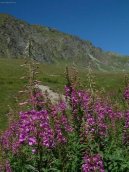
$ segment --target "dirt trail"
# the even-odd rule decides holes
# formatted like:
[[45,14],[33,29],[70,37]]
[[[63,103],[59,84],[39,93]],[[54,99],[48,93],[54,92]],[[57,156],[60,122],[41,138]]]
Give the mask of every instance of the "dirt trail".
[[52,103],[54,103],[58,102],[59,99],[61,99],[65,101],[65,96],[61,94],[59,94],[55,92],[54,92],[47,86],[42,85],[38,85],[38,87],[43,93],[46,92],[48,93],[48,97],[49,97]]

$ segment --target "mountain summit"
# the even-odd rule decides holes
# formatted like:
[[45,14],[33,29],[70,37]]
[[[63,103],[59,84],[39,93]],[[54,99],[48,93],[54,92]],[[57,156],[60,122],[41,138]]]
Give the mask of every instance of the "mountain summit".
[[5,14],[0,14],[0,57],[5,58],[22,58],[26,56],[33,58],[41,62],[50,63],[61,63],[63,62],[68,63],[72,63],[83,66],[83,67],[87,67],[90,63],[93,68],[99,70],[124,70],[128,69],[129,63],[129,57],[121,57],[118,55],[111,52],[104,52],[103,50],[92,45],[93,44],[89,41],[82,40],[78,37],[70,35],[60,32],[55,29],[38,25],[31,25],[27,23],[12,16]]

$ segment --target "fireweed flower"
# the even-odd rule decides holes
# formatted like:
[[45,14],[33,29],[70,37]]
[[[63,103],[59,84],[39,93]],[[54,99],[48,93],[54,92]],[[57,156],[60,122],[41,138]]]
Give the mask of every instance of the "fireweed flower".
[[116,114],[117,119],[120,120],[124,119],[124,112],[122,112],[118,111]]
[[21,119],[20,117],[19,133],[20,132],[19,138],[19,142],[21,143],[25,143],[31,146],[35,145],[40,144],[46,147],[51,147],[55,144],[54,143],[53,139],[54,141],[53,135],[54,137],[53,130],[51,128],[49,118],[48,112],[45,110],[39,111],[31,110],[33,111],[26,112],[22,112],[20,115]]
[[[111,106],[103,102],[97,100],[91,101],[91,97],[89,93],[85,91],[81,90],[76,90],[71,87],[65,87],[66,97],[70,104],[70,109],[67,103],[63,101],[53,105],[54,104],[45,104],[44,98],[40,92],[36,92],[35,95],[30,98],[29,103],[35,105],[37,110],[31,110],[24,112],[20,112],[18,120],[9,126],[8,130],[5,131],[0,138],[0,142],[2,149],[6,152],[10,151],[14,154],[18,153],[22,148],[22,146],[26,146],[30,148],[33,154],[39,153],[38,147],[51,149],[56,148],[56,146],[65,144],[67,141],[68,137],[67,137],[70,132],[76,131],[81,140],[80,145],[86,139],[90,138],[96,141],[96,140],[102,143],[102,138],[107,137],[110,122],[112,128],[112,121],[118,120],[121,121],[124,117],[123,112],[115,112]],[[99,154],[91,155],[86,154],[84,157],[84,162],[82,166],[82,172],[88,172],[95,171],[104,172],[104,168],[102,158]],[[124,144],[129,142],[128,132],[129,128],[129,112],[127,112],[125,116],[125,122],[123,138],[124,138]],[[9,162],[7,162],[6,165],[8,172],[12,172],[10,170]],[[78,125],[79,130],[76,130],[77,123]],[[67,111],[71,111],[71,117],[70,115]]]
[[73,129],[68,120],[66,109],[67,107],[65,102],[62,101],[52,107],[51,116],[51,118],[54,124],[54,136],[56,143],[56,144],[61,143],[66,143],[67,141],[66,136],[65,138],[66,133],[72,132],[73,130]]
[[89,114],[88,113],[85,123],[85,128],[84,133],[85,131],[85,136],[92,135],[94,135],[96,131],[96,123],[94,117],[93,117]]
[[29,140],[29,145],[31,146],[36,144],[36,138],[32,137],[30,137]]
[[10,164],[8,160],[6,160],[5,169],[6,167],[6,172],[12,172]]
[[[46,110],[39,110],[41,111],[32,110],[25,112],[20,112],[19,118],[18,121],[11,125],[9,129],[5,132],[3,134],[0,138],[0,143],[2,146],[4,150],[9,150],[14,154],[18,152],[18,151],[23,145],[30,146],[33,150],[37,148],[37,145],[40,145],[42,147],[51,148],[55,147],[57,143],[66,143],[67,139],[66,139],[65,135],[73,130],[70,124],[69,123],[66,112],[66,104],[65,102],[61,102],[58,104],[53,106],[53,108],[49,112]],[[52,127],[51,122],[52,120],[54,124],[54,127]]]
[[66,98],[69,98],[71,102],[70,102],[72,107],[74,107],[72,108],[79,106],[77,105],[81,105],[84,106],[82,105],[86,106],[89,102],[90,98],[89,94],[85,91],[81,90],[77,90],[74,88],[70,86],[71,87],[65,86],[65,94]]
[[79,91],[74,89],[73,87],[72,90],[72,91],[70,95],[70,102],[72,113],[73,120],[77,122],[77,120],[80,124],[82,120],[82,116],[83,117],[85,111],[88,111],[89,107],[90,98],[89,93],[85,92],[87,91],[79,90]]
[[107,131],[108,127],[106,123],[107,114],[108,112],[107,111],[107,107],[103,105],[99,102],[98,101],[95,105],[95,111],[96,117],[95,115],[98,132],[98,135],[102,136],[106,136],[107,135]]
[[1,144],[3,149],[12,151],[12,153],[16,153],[22,145],[27,145],[32,147],[33,150],[33,146],[35,147],[40,144],[42,146],[49,148],[54,146],[54,134],[52,129],[51,128],[49,120],[49,116],[46,110],[38,111],[33,110],[31,111],[26,112],[22,112],[21,111],[19,121],[14,124],[1,136],[0,141]]
[[18,122],[13,123],[5,132],[4,132],[0,138],[0,143],[2,147],[3,150],[8,151],[13,151],[11,152],[16,153],[18,148],[20,147],[20,145],[18,141],[15,140],[18,139],[18,130],[19,132],[18,126]]
[[45,98],[41,91],[37,88],[36,88],[34,96],[31,96],[30,103],[33,104],[39,108],[37,109],[41,109],[39,110],[43,109],[43,106],[45,102],[44,103]]
[[125,113],[125,121],[123,133],[123,143],[127,145],[129,145],[129,111]]
[[96,171],[100,172],[104,172],[105,171],[104,168],[103,162],[101,156],[98,154],[97,154],[90,156],[86,154],[83,159],[84,163],[82,165],[82,172],[98,172]]
[[114,131],[115,123],[115,121],[122,120],[124,116],[123,112],[118,111],[114,111],[112,107],[108,105],[101,102],[97,102],[95,105],[95,109],[94,107],[95,110],[97,122],[98,127],[99,131],[99,134],[102,136],[106,135],[105,136],[108,134],[109,125],[107,121],[109,121],[110,125],[111,124],[110,128],[111,126]]
[[72,89],[72,87],[66,86],[64,87],[65,91],[65,96],[68,97],[70,96]]
[[106,137],[107,135],[107,131],[108,127],[106,123],[106,112],[107,112],[105,108],[99,103],[97,102],[98,103],[94,102],[96,103],[91,106],[89,108],[87,103],[87,108],[84,112],[83,122],[82,127],[82,133],[83,137],[88,139],[89,138],[93,139],[93,138],[97,137],[95,138],[101,138],[101,139]]
[[125,99],[125,100],[129,100],[129,87],[127,87],[126,89],[125,87],[124,95],[123,95]]
[[36,149],[32,149],[32,154],[35,154],[36,153]]

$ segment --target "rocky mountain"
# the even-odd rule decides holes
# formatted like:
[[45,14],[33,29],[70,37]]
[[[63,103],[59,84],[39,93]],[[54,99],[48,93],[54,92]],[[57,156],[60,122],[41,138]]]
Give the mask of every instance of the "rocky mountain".
[[5,14],[0,14],[0,57],[5,58],[22,58],[26,56],[30,58],[33,58],[41,62],[50,63],[73,63],[79,65],[83,67],[88,67],[89,63],[93,68],[101,71],[114,70],[114,71],[119,70],[128,70],[129,66],[129,57],[121,57],[117,54],[110,52],[105,52],[100,48],[95,48],[90,41],[82,40],[78,37],[60,32],[55,29],[38,25],[31,25],[12,16]]

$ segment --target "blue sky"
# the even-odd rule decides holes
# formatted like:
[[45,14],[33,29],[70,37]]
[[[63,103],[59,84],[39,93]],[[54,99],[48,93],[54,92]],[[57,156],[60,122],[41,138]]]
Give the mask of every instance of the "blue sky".
[[[129,0],[1,0],[0,1],[0,11],[2,13],[7,13],[13,15],[30,23],[43,25],[53,27],[61,31],[75,35],[79,36],[81,38],[86,40],[90,40],[94,45],[103,49],[107,51],[112,51],[120,53],[125,55],[129,55]],[[7,2],[14,1],[17,3],[8,3]],[[1,2],[5,2],[7,3],[2,3]]]

